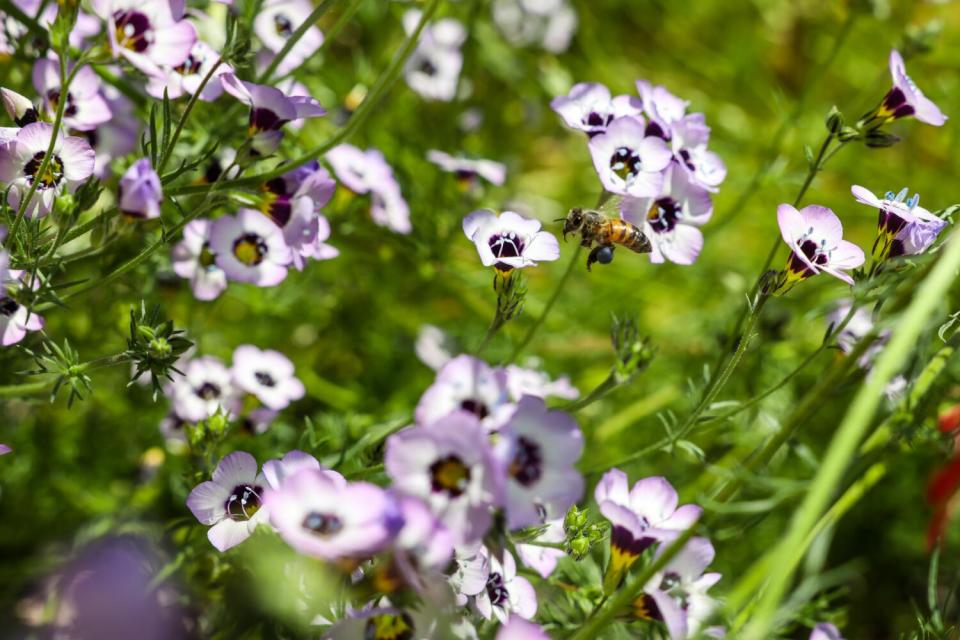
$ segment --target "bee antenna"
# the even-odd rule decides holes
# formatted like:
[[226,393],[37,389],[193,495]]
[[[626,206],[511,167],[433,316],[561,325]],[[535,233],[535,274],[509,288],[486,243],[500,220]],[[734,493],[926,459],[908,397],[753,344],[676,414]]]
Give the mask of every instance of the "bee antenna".
[[554,222],[562,222],[566,220],[566,217],[560,217],[562,218],[555,219]]

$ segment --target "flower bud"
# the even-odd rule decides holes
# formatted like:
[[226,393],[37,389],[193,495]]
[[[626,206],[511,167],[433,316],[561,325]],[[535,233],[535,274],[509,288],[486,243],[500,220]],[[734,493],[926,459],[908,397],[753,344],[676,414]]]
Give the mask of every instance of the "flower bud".
[[591,542],[587,537],[579,536],[571,541],[569,544],[569,554],[574,560],[579,561],[583,559],[589,553],[591,546]]
[[870,131],[865,135],[864,140],[865,145],[871,148],[878,148],[889,147],[899,142],[900,137],[880,130],[881,129],[875,129]]
[[3,104],[5,110],[8,115],[20,128],[39,120],[39,113],[31,102],[25,97],[9,89],[4,88],[0,88],[0,100]]
[[842,113],[838,110],[836,106],[833,106],[827,116],[825,121],[827,129],[832,135],[838,135],[844,127],[844,119]]

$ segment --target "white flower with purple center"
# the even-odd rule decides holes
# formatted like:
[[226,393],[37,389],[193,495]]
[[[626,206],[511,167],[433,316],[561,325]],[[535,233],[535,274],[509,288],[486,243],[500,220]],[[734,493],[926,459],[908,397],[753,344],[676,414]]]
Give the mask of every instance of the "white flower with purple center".
[[828,623],[818,623],[813,629],[809,638],[809,640],[844,640],[839,630],[835,625]]
[[348,144],[341,144],[329,151],[325,156],[337,177],[345,187],[357,194],[371,194],[371,216],[376,224],[387,227],[398,233],[409,233],[411,229],[409,208],[391,168],[380,151],[376,149],[363,150]]
[[389,545],[403,525],[402,515],[394,498],[380,487],[364,482],[349,483],[333,472],[310,468],[301,468],[284,478],[281,486],[268,488],[264,497],[264,505],[269,509],[271,522],[284,540],[300,553],[325,559],[367,557]]
[[34,65],[32,77],[34,87],[43,100],[51,120],[56,112],[60,101],[65,100],[63,122],[67,128],[79,131],[91,131],[112,118],[111,110],[101,91],[101,83],[98,75],[88,66],[83,67],[75,74],[66,96],[62,96],[62,89],[60,83],[59,63],[55,55],[51,53],[51,58],[39,59]]
[[459,544],[454,549],[454,557],[453,570],[447,579],[450,586],[453,590],[456,604],[461,607],[469,604],[469,598],[475,596],[485,589],[490,572],[490,565],[488,555],[483,545],[479,541],[468,544]]
[[299,270],[303,269],[308,258],[320,260],[336,257],[339,253],[337,249],[325,243],[330,235],[329,222],[318,211],[328,203],[337,185],[326,170],[313,161],[265,184],[260,209],[283,230],[285,242],[292,251],[293,265]]
[[710,191],[717,191],[720,184],[725,180],[727,171],[724,163],[718,155],[707,148],[710,130],[702,113],[693,113],[685,116],[671,125],[670,140],[675,162],[687,172],[691,181]]
[[559,54],[567,50],[578,25],[578,14],[568,0],[496,0],[493,4],[493,18],[499,30],[510,43],[516,46],[527,46],[536,45],[551,53]]
[[16,209],[35,183],[36,190],[27,210],[27,215],[43,216],[51,210],[56,197],[65,192],[69,192],[92,175],[96,156],[87,141],[79,137],[66,135],[59,131],[53,147],[53,153],[42,176],[40,171],[53,137],[53,126],[44,122],[35,122],[20,129],[13,139],[0,146],[0,182],[9,184],[8,203]]
[[705,593],[722,578],[720,573],[703,573],[715,556],[713,545],[706,538],[693,537],[673,559],[644,586],[643,594],[634,602],[634,613],[637,618],[662,622],[667,626],[671,640],[683,640],[690,637],[696,637],[702,625],[711,615],[716,607],[716,601]]
[[777,218],[783,240],[791,250],[785,273],[777,287],[778,292],[786,291],[795,283],[821,272],[825,272],[850,284],[855,281],[845,271],[861,266],[865,260],[863,251],[856,245],[842,239],[842,225],[838,217],[828,208],[812,204],[799,210],[788,204],[781,204],[777,211]]
[[266,216],[254,209],[240,209],[236,216],[223,216],[215,220],[210,231],[210,248],[216,263],[224,272],[229,279],[264,287],[275,286],[285,279],[292,257],[292,252],[285,242],[282,230]]
[[162,65],[178,66],[186,61],[197,38],[195,27],[183,18],[184,5],[166,0],[92,0],[91,4],[95,13],[105,21],[111,47],[115,57],[122,57],[148,76],[163,76]]
[[312,469],[326,472],[332,480],[339,482],[342,478],[341,474],[331,470],[324,470],[317,459],[308,453],[298,450],[291,450],[280,459],[272,459],[263,464],[263,474],[270,487],[276,489],[280,488],[287,477],[303,469]]
[[637,197],[651,197],[659,194],[663,184],[663,171],[671,161],[672,153],[662,138],[646,135],[643,119],[626,116],[614,120],[605,131],[591,138],[589,144],[594,166],[605,189],[612,193]]
[[516,544],[515,547],[521,563],[537,572],[544,580],[551,575],[555,569],[559,559],[567,555],[562,549],[536,544],[537,542],[555,545],[562,543],[567,539],[564,527],[564,518],[560,517],[543,523],[544,528],[542,533],[533,540],[531,544]]
[[0,290],[0,346],[10,346],[23,340],[28,332],[43,330],[44,325],[44,318],[20,303],[13,297],[7,294],[5,290]]
[[179,417],[190,422],[197,422],[208,418],[220,411],[227,414],[233,414],[239,411],[240,398],[234,386],[231,371],[218,359],[212,356],[205,356],[190,361],[183,370],[184,376],[175,378],[172,384],[171,394],[174,410]]
[[18,126],[14,127],[0,127],[0,144],[14,138],[19,128],[38,121],[40,117],[37,109],[28,98],[8,88],[0,87],[0,100],[8,117]]
[[858,185],[853,185],[850,190],[858,202],[879,209],[877,238],[872,251],[875,261],[907,255],[915,255],[923,252],[933,243],[939,234],[946,227],[947,222],[919,205],[919,193],[907,198],[908,190],[906,187],[896,194],[889,190],[882,199],[866,188]]
[[583,436],[574,418],[563,411],[548,411],[543,400],[533,396],[525,396],[519,401],[515,412],[504,426],[500,429],[495,451],[507,473],[506,506],[506,528],[513,530],[540,524],[545,520],[560,517],[583,496],[583,478],[574,466],[582,453]]
[[621,201],[620,209],[623,218],[643,229],[651,244],[650,261],[654,263],[662,263],[666,260],[681,265],[692,265],[698,257],[703,245],[703,236],[698,227],[708,222],[712,215],[713,205],[709,191],[691,182],[687,174],[674,164],[667,170],[662,191],[659,196],[642,198],[626,197]]
[[518,616],[512,616],[498,631],[495,640],[550,640],[549,635],[537,624]]
[[[205,42],[198,40],[193,45],[187,57],[182,63],[175,65],[164,64],[161,68],[162,74],[149,76],[146,86],[147,93],[156,99],[163,99],[164,91],[171,100],[187,95],[194,95],[200,88],[201,84],[220,59],[218,52]],[[213,70],[213,74],[200,93],[199,99],[208,102],[213,101],[220,97],[224,90],[219,78],[225,74],[234,73],[233,67],[222,62]]]
[[215,257],[210,248],[210,231],[213,225],[212,220],[192,220],[184,227],[183,240],[174,246],[172,253],[172,266],[177,275],[190,281],[192,292],[197,299],[206,301],[216,299],[227,286],[227,275],[216,263]]
[[259,524],[267,522],[269,515],[263,504],[266,482],[264,476],[258,473],[257,461],[247,452],[235,452],[223,458],[216,467],[211,481],[204,482],[193,489],[187,500],[187,506],[200,523],[211,526],[208,532],[208,538],[215,548],[222,552],[234,547],[248,538]]
[[463,219],[462,225],[465,236],[475,244],[483,265],[492,266],[502,272],[507,272],[515,268],[522,268],[537,265],[538,261],[552,261],[559,258],[559,244],[555,236],[549,232],[541,230],[541,223],[537,220],[525,218],[512,211],[505,211],[498,215],[488,210],[479,210],[471,213]]
[[501,163],[484,159],[473,159],[454,156],[442,151],[432,149],[427,152],[427,159],[446,172],[455,174],[458,180],[467,187],[476,183],[478,177],[494,185],[502,185],[506,177],[506,166]]
[[701,515],[702,509],[694,504],[678,506],[678,494],[664,477],[650,477],[639,480],[629,489],[627,474],[618,469],[611,469],[601,479],[595,489],[594,495],[601,512],[611,523],[610,545],[611,553],[605,584],[615,589],[627,570],[633,565],[643,552],[655,543],[673,540],[684,530],[693,525]]
[[163,198],[161,182],[159,177],[153,168],[149,158],[140,158],[121,177],[118,188],[118,208],[124,215],[140,219],[152,219],[160,217],[160,206]]
[[510,398],[515,401],[519,401],[525,395],[535,396],[540,398],[557,397],[569,400],[573,400],[580,396],[579,390],[572,386],[568,377],[564,376],[552,381],[547,374],[539,370],[525,368],[515,365],[509,365],[505,368],[507,388]]
[[632,116],[642,122],[642,102],[634,96],[624,95],[613,97],[606,86],[598,83],[578,83],[573,86],[566,96],[558,96],[551,101],[550,106],[563,120],[567,126],[584,132],[591,137],[604,132],[615,119],[625,116]]
[[947,118],[933,102],[927,98],[906,73],[904,62],[900,53],[895,49],[890,52],[889,67],[893,85],[876,111],[876,117],[886,122],[905,117],[913,116],[921,122],[935,126],[941,126],[946,122]]
[[515,560],[509,551],[503,550],[503,563],[484,548],[483,552],[487,555],[490,569],[485,588],[474,597],[474,604],[477,610],[485,619],[489,620],[495,617],[502,623],[506,623],[509,617],[516,615],[522,618],[529,619],[536,615],[537,605],[536,591],[526,578],[517,575]]
[[251,345],[243,345],[234,350],[232,368],[234,381],[237,387],[256,396],[258,400],[271,410],[278,411],[287,407],[290,403],[303,397],[305,393],[304,385],[294,374],[294,364],[283,354],[274,350],[263,350]]
[[[269,50],[275,54],[280,52],[294,33],[312,13],[313,8],[309,0],[268,0],[262,6],[254,19],[253,26],[254,33]],[[277,68],[277,73],[282,76],[296,69],[319,49],[324,40],[322,32],[315,26],[310,26],[303,35],[289,51],[284,59]]]
[[461,411],[475,416],[487,430],[494,431],[512,415],[515,405],[510,401],[506,375],[503,370],[491,368],[487,363],[468,355],[460,355],[446,362],[438,372],[435,381],[422,395],[415,410],[415,423],[422,425],[429,425],[454,412]]
[[409,428],[391,436],[387,442],[385,461],[386,470],[398,492],[425,500],[449,529],[458,544],[479,541],[492,524],[492,509],[503,504],[504,489],[503,470],[492,454],[485,431],[474,416],[464,412],[456,412],[430,425]]
[[[428,100],[449,101],[455,97],[464,57],[459,49],[466,39],[466,32],[461,23],[452,18],[444,18],[426,26],[421,32],[417,47],[407,61],[405,68],[406,81],[412,90]],[[413,33],[423,14],[417,9],[410,9],[403,15],[403,26],[408,35]]]
[[669,127],[684,117],[689,102],[681,99],[674,95],[663,86],[656,86],[645,80],[637,80],[636,87],[639,94],[644,112],[651,118]]

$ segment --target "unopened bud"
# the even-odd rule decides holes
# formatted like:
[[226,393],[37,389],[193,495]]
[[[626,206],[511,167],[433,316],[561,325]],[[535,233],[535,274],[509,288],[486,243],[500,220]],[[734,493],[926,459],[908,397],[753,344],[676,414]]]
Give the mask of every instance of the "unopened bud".
[[864,138],[865,145],[872,148],[880,148],[889,147],[899,142],[900,138],[893,134],[877,129],[875,129],[868,132]]
[[858,129],[848,126],[843,126],[837,134],[837,138],[842,142],[849,142],[860,138],[862,134]]
[[575,560],[580,561],[589,553],[591,546],[591,542],[587,537],[580,536],[571,541],[569,545],[570,549],[570,554]]
[[149,346],[151,355],[157,358],[162,358],[172,354],[172,347],[168,341],[163,336],[150,341]]
[[844,119],[842,113],[838,110],[836,106],[833,106],[828,114],[826,118],[826,126],[829,132],[834,135],[838,135],[844,127]]
[[8,115],[20,128],[39,120],[39,114],[32,103],[25,97],[9,89],[4,88],[0,88],[0,96],[5,110]]

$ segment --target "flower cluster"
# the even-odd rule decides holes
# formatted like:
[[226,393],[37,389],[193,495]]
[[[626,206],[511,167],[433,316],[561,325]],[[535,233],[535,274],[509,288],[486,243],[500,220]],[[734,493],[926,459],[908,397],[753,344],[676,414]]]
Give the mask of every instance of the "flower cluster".
[[708,149],[710,129],[706,124],[704,113],[687,113],[688,103],[672,94],[665,88],[640,79],[637,83],[638,95],[613,96],[606,86],[593,83],[581,83],[574,86],[567,95],[555,98],[551,105],[567,125],[586,134],[593,163],[603,187],[607,192],[621,196],[620,213],[624,219],[640,227],[651,243],[650,260],[656,263],[667,261],[687,265],[695,262],[703,246],[703,236],[698,228],[710,220],[713,209],[711,193],[716,192],[726,176],[726,167],[718,155]]

